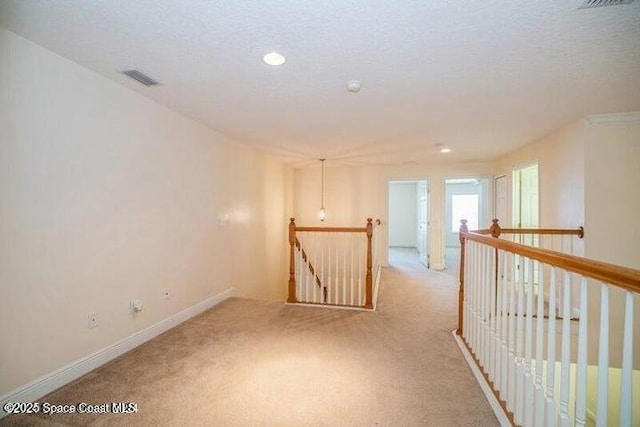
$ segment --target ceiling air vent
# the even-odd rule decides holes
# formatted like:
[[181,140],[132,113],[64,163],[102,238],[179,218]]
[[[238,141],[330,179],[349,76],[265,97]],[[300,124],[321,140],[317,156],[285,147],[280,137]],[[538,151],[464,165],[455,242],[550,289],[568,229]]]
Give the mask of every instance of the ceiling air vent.
[[124,74],[133,79],[146,86],[152,86],[157,85],[160,83],[153,79],[148,76],[137,70],[128,70],[121,72]]
[[611,6],[629,4],[634,2],[634,0],[579,0],[577,6],[578,9],[592,8],[596,7]]

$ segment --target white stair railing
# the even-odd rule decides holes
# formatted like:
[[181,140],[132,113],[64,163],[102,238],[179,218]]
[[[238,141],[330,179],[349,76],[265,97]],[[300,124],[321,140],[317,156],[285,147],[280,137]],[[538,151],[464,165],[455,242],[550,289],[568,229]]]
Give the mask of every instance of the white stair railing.
[[300,303],[373,309],[374,306],[373,275],[379,265],[374,242],[376,224],[369,218],[365,227],[298,227],[292,217],[289,226],[289,240],[291,248],[290,263],[289,292],[288,303]]
[[[460,235],[462,244],[459,325],[457,332],[489,382],[494,394],[511,414],[515,425],[530,426],[640,425],[640,371],[633,366],[634,334],[634,298],[637,305],[640,288],[640,271],[595,261],[554,251],[528,246],[495,236],[495,230],[466,231],[463,223]],[[619,332],[610,323],[612,312],[624,312],[624,326]],[[609,296],[611,292],[625,295],[615,307]],[[588,328],[590,318],[600,319],[595,328]]]

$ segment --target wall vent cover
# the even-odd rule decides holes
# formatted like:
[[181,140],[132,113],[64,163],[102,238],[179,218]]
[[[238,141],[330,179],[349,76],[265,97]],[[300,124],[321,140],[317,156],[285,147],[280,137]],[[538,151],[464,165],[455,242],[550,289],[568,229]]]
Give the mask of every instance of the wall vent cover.
[[578,9],[592,8],[596,7],[611,6],[629,4],[634,2],[634,0],[579,0],[577,6]]
[[122,73],[133,79],[146,86],[151,86],[158,85],[159,82],[144,74],[138,70],[126,70],[122,72]]

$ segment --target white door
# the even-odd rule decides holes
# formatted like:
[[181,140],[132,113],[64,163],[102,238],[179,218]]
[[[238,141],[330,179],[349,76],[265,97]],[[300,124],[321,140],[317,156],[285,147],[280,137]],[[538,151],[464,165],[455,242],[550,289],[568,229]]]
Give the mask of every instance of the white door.
[[420,260],[428,269],[430,265],[430,259],[428,251],[428,236],[429,228],[428,205],[428,186],[426,181],[419,181],[417,187],[417,200],[418,234],[417,238]]
[[507,175],[503,175],[495,178],[494,183],[494,192],[495,196],[494,203],[494,218],[498,219],[500,224],[504,227],[508,226],[507,209],[507,193],[508,189],[507,182]]
[[518,228],[535,228],[539,227],[539,202],[538,179],[538,163],[514,170],[513,177],[513,199],[514,203],[513,208],[513,224]]

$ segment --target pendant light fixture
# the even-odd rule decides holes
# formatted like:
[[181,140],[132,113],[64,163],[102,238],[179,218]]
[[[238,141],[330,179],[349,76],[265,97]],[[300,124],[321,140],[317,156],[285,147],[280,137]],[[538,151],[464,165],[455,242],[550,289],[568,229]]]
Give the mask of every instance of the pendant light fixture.
[[319,159],[321,163],[321,207],[319,213],[319,217],[320,221],[324,222],[326,218],[326,211],[324,207],[324,163],[326,159],[322,158],[320,159]]

